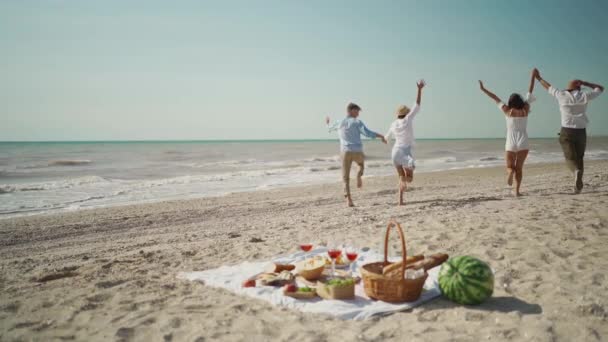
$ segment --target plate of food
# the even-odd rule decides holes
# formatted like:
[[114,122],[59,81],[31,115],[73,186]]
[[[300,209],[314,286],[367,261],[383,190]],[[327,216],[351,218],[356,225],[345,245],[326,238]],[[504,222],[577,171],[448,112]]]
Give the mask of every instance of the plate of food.
[[317,297],[317,294],[315,289],[307,286],[299,287],[295,284],[291,283],[293,284],[288,284],[283,287],[283,295],[291,297],[297,299],[313,299]]

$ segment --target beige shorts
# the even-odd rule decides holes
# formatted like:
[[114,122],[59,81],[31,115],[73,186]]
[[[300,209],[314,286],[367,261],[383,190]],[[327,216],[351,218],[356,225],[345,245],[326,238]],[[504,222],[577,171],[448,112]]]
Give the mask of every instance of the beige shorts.
[[349,197],[350,193],[350,175],[351,167],[353,162],[359,165],[359,169],[357,177],[362,177],[364,170],[364,156],[363,152],[343,152],[341,156],[342,160],[342,176],[344,184],[344,195]]

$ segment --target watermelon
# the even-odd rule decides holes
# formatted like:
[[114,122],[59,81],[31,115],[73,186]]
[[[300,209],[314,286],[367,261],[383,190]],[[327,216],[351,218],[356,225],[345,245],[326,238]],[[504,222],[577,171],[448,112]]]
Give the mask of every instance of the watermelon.
[[439,284],[442,294],[451,300],[457,303],[469,305],[473,305],[480,304],[492,295],[494,286],[494,276],[492,271],[488,264],[476,258],[469,256],[459,256],[450,259],[443,264],[440,270],[438,278]]

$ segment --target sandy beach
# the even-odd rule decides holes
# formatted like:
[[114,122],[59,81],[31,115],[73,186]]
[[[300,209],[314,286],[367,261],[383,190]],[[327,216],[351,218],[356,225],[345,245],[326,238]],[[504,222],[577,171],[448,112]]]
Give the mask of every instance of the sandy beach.
[[[522,340],[529,341],[600,341],[608,338],[608,280],[605,273],[608,268],[608,161],[588,162],[583,194],[572,196],[572,178],[561,163],[530,165],[525,170],[522,199],[513,197],[505,184],[503,168],[470,169],[419,174],[406,195],[407,206],[397,208],[395,177],[366,177],[364,189],[353,191],[356,208],[347,208],[340,197],[341,187],[339,183],[236,194],[214,198],[124,206],[0,220],[0,341],[95,340],[151,341],[274,340],[313,341],[381,340],[436,341]],[[320,315],[303,314],[175,278],[179,272],[203,270],[254,259],[261,260],[296,250],[296,241],[359,240],[362,246],[379,249],[387,220],[394,217],[404,225],[411,253],[445,252],[454,255],[471,254],[489,262],[496,272],[495,297],[478,307],[464,307],[440,298],[413,310],[362,322],[344,321]]]

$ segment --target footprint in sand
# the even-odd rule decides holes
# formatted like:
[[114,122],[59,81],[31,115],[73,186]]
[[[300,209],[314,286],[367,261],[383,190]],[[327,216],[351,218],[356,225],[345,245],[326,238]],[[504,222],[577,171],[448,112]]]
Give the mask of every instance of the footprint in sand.
[[502,260],[504,259],[504,255],[501,253],[493,249],[489,249],[486,253],[492,260]]
[[116,331],[115,336],[118,342],[119,341],[127,341],[131,340],[134,336],[135,332],[133,328],[129,328],[121,327]]
[[592,284],[597,286],[601,286],[603,283],[605,278],[604,274],[599,273],[595,273],[592,277]]
[[2,311],[7,312],[12,314],[16,313],[19,309],[21,305],[20,302],[15,302],[7,304],[3,308],[2,306]]
[[172,318],[169,323],[170,326],[175,329],[179,328],[181,325],[181,319],[177,317],[173,318]]
[[122,284],[128,281],[126,280],[113,280],[111,281],[105,281],[99,282],[95,284],[96,287],[105,289],[114,287]]
[[108,293],[99,293],[94,295],[93,295],[86,298],[87,301],[94,303],[100,303],[105,302],[112,298],[113,296],[112,294]]
[[550,248],[551,252],[557,256],[561,258],[565,259],[573,255],[573,252],[570,252],[566,250],[559,250],[554,248]]

